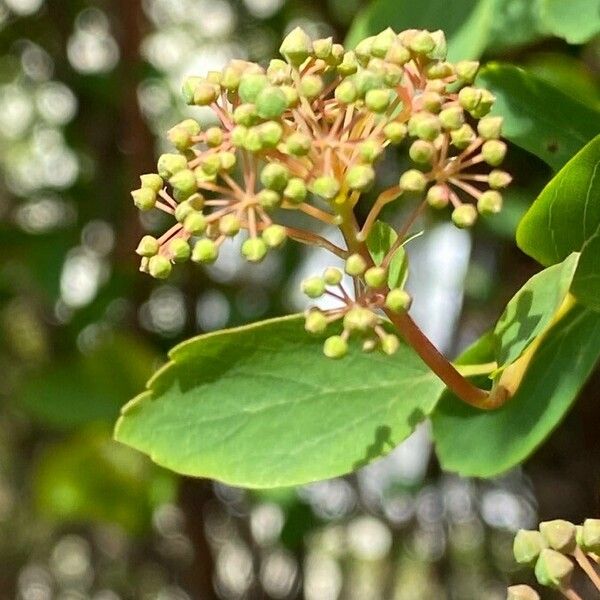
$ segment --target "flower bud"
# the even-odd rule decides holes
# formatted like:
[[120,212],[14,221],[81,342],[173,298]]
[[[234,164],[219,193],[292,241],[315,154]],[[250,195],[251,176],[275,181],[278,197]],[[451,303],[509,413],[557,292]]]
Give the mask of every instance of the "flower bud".
[[350,189],[362,192],[370,188],[375,179],[375,170],[369,165],[355,165],[348,170],[345,176],[345,183]]
[[383,352],[388,355],[392,355],[396,353],[400,346],[400,342],[398,337],[393,334],[386,334],[381,340],[381,347]]
[[299,95],[297,90],[295,87],[288,85],[282,85],[280,88],[286,97],[287,107],[292,108],[298,105],[299,101]]
[[346,261],[345,265],[345,269],[346,273],[352,276],[358,276],[362,275],[365,271],[367,267],[367,263],[365,259],[359,254],[356,253],[349,256]]
[[335,335],[330,337],[326,339],[323,347],[323,351],[326,357],[334,359],[338,359],[343,357],[347,354],[348,350],[348,346],[346,341],[340,336]]
[[458,106],[452,106],[441,111],[438,116],[443,128],[449,130],[455,130],[460,128],[464,123],[464,113],[462,108]]
[[477,202],[477,209],[480,214],[485,215],[491,215],[499,213],[501,211],[503,203],[502,197],[499,192],[492,190],[488,190],[481,195]]
[[383,150],[382,144],[373,139],[369,139],[360,143],[357,147],[360,159],[364,162],[371,164],[382,154]]
[[155,191],[147,187],[143,187],[132,191],[131,194],[135,206],[141,211],[147,211],[151,209],[156,205],[157,195]]
[[358,96],[362,98],[371,90],[380,89],[384,86],[383,81],[383,73],[378,73],[371,70],[363,69],[356,74],[353,79],[357,89]]
[[261,73],[244,73],[241,78],[238,90],[238,94],[243,103],[255,103],[256,100],[261,91],[269,85],[269,81],[265,74]]
[[184,230],[193,235],[197,235],[205,231],[206,227],[206,219],[203,214],[198,211],[194,211],[189,213],[185,218],[183,222]]
[[316,178],[312,184],[312,191],[317,195],[328,200],[332,200],[339,193],[340,185],[336,178],[329,176],[322,176],[317,178]]
[[458,100],[461,106],[466,110],[470,112],[474,110],[480,102],[482,97],[482,93],[481,89],[473,87],[468,86],[461,89],[458,95]]
[[267,121],[257,126],[259,137],[263,148],[275,148],[280,141],[283,135],[283,128],[277,121]]
[[205,81],[198,84],[194,89],[193,103],[199,106],[207,106],[215,102],[218,94],[218,87],[207,81]]
[[437,62],[432,62],[425,66],[424,71],[425,75],[431,80],[439,80],[444,79],[451,76],[454,72],[453,66],[447,62],[435,61]]
[[310,137],[301,132],[297,132],[292,134],[287,138],[286,143],[286,148],[289,153],[294,156],[304,156],[310,151],[312,142]]
[[424,191],[427,184],[427,177],[420,171],[415,169],[411,169],[402,174],[399,180],[399,185],[402,190],[409,192],[414,192],[416,193]]
[[517,585],[507,588],[507,596],[506,600],[540,600],[540,596],[534,589],[527,585]]
[[274,190],[266,189],[262,189],[256,196],[259,203],[266,211],[271,211],[280,206],[282,200],[280,194]]
[[272,59],[267,70],[267,77],[272,84],[277,85],[288,84],[292,82],[292,70],[288,63],[279,59]]
[[385,268],[378,266],[373,266],[375,267],[368,268],[365,273],[364,276],[365,281],[368,286],[375,289],[383,286],[387,281],[387,271]]
[[305,199],[307,194],[307,190],[306,186],[304,182],[301,178],[291,178],[288,182],[285,188],[283,193],[286,199],[287,200],[293,203],[298,204],[302,203]]
[[431,34],[427,31],[423,30],[416,33],[410,40],[408,45],[411,50],[416,53],[424,55],[428,54],[434,50],[436,46],[435,40]]
[[539,530],[547,544],[552,549],[562,553],[570,553],[575,549],[576,543],[576,529],[574,524],[564,520],[559,519],[540,523]]
[[490,91],[486,89],[481,89],[481,98],[479,102],[475,108],[470,111],[471,115],[475,118],[480,119],[488,114],[492,107],[495,101],[495,97]]
[[244,139],[243,147],[250,152],[254,153],[258,152],[263,149],[262,143],[260,135],[260,130],[255,127],[248,128],[248,130]]
[[223,140],[223,132],[221,128],[214,126],[216,127],[211,127],[206,130],[205,136],[206,144],[210,147],[216,147],[222,144]]
[[183,84],[182,88],[182,92],[185,102],[189,105],[194,104],[194,94],[196,87],[200,84],[205,83],[205,81],[202,77],[192,76],[186,78]]
[[335,97],[337,101],[343,104],[348,104],[352,103],[356,100],[357,96],[357,90],[355,85],[350,79],[344,79],[336,88],[335,93]]
[[398,66],[402,66],[408,62],[411,58],[410,52],[403,44],[396,40],[389,49],[386,58],[387,61]]
[[163,180],[167,180],[177,172],[187,168],[187,160],[185,156],[178,154],[164,154],[159,157],[157,165],[159,175]]
[[401,143],[405,138],[407,134],[407,128],[405,124],[397,122],[390,122],[384,127],[383,132],[386,139],[390,141],[390,143],[396,145]]
[[181,201],[190,197],[197,189],[197,184],[195,175],[193,171],[189,169],[184,169],[174,174],[169,180],[169,184],[172,186],[177,198]]
[[489,140],[484,143],[481,150],[481,153],[486,163],[492,166],[497,166],[502,163],[506,155],[507,147],[504,142],[497,140]]
[[215,242],[212,240],[204,238],[197,241],[192,251],[191,261],[209,264],[215,262],[218,256],[218,248]]
[[280,246],[284,243],[287,238],[286,228],[277,224],[273,224],[268,226],[263,230],[262,234],[262,238],[266,244],[270,248],[275,248]]
[[176,207],[175,212],[175,217],[178,222],[183,222],[187,216],[193,212],[200,211],[202,210],[204,203],[204,198],[199,194],[195,194],[188,199],[182,202]]
[[363,333],[365,333],[376,326],[378,322],[378,318],[370,309],[359,306],[354,306],[345,314],[343,320],[344,328],[349,331],[357,331]]
[[258,120],[258,116],[256,110],[256,105],[252,103],[243,103],[236,107],[233,113],[233,121],[238,125],[242,125],[249,127],[255,124]]
[[215,153],[214,153],[204,155],[201,159],[201,163],[200,170],[204,173],[208,175],[216,175],[220,169],[221,165],[220,157]]
[[409,151],[409,156],[414,161],[421,164],[432,164],[433,161],[436,155],[436,151],[434,145],[430,142],[422,140],[417,140],[411,144]]
[[184,151],[190,148],[194,143],[192,139],[193,137],[198,135],[201,131],[200,125],[193,119],[187,119],[170,129],[167,135],[170,142],[180,151]]
[[166,279],[170,274],[172,270],[172,265],[170,261],[166,257],[157,254],[149,258],[148,265],[148,271],[151,276],[157,279]]
[[371,46],[371,54],[376,57],[383,58],[385,57],[397,38],[395,32],[389,27],[374,37]]
[[447,41],[444,32],[441,30],[437,30],[431,33],[435,43],[435,47],[429,55],[429,57],[438,60],[445,60],[447,56]]
[[262,261],[267,254],[268,248],[265,242],[260,238],[248,238],[243,242],[241,249],[241,253],[248,261],[257,263]]
[[234,237],[240,230],[241,226],[241,222],[237,215],[230,213],[220,218],[218,225],[220,233],[229,237]]
[[531,530],[524,530],[522,529],[517,532],[513,542],[513,554],[516,562],[520,564],[533,565],[536,560],[543,549],[548,546],[542,535],[539,531]]
[[333,40],[332,36],[327,38],[319,39],[312,41],[312,46],[313,52],[315,57],[322,60],[328,60],[332,54],[333,44]]
[[300,81],[300,94],[310,100],[316,98],[323,90],[323,82],[322,78],[317,75],[304,75]]
[[280,192],[283,191],[287,184],[290,174],[288,168],[283,164],[275,162],[271,162],[262,169],[260,176],[260,181],[266,188]]
[[415,134],[421,139],[431,141],[435,140],[439,135],[441,131],[441,123],[438,117],[434,115],[423,112],[423,116],[416,121],[415,126]]
[[336,286],[340,284],[342,280],[343,275],[340,269],[333,267],[329,267],[324,270],[323,275],[323,279],[327,285]]
[[471,126],[465,123],[460,127],[454,130],[450,131],[451,140],[453,145],[459,149],[463,149],[468,147],[475,139],[476,135]]
[[393,88],[397,86],[401,82],[403,75],[403,69],[399,66],[392,64],[388,63],[385,64],[384,77],[384,82],[386,86]]
[[500,137],[502,128],[503,121],[503,117],[496,117],[488,116],[483,118],[478,122],[477,129],[480,136],[486,140],[496,139]]
[[495,169],[490,172],[488,177],[488,181],[490,188],[495,189],[502,189],[506,187],[511,183],[512,179],[511,175],[504,171]]
[[233,152],[228,151],[224,151],[218,153],[220,164],[220,169],[224,171],[229,171],[235,167],[237,161],[236,156]]
[[477,219],[478,211],[472,204],[463,204],[453,209],[451,218],[455,225],[460,228],[468,228],[474,225]]
[[337,67],[338,72],[343,76],[349,76],[357,72],[358,66],[358,62],[355,53],[352,51],[347,51],[343,56],[343,60]]
[[580,545],[585,552],[592,552],[596,554],[600,554],[600,519],[586,519],[580,530],[580,534],[578,537],[578,541]]
[[538,582],[542,585],[557,588],[568,587],[574,568],[572,562],[562,554],[554,550],[546,548],[542,550],[535,566],[535,575]]
[[289,63],[297,67],[301,65],[309,56],[312,52],[312,43],[310,37],[299,27],[297,27],[284,38],[279,50]]
[[323,333],[326,329],[328,324],[327,319],[325,315],[321,310],[317,309],[311,309],[306,313],[305,320],[305,330],[310,333],[315,334],[319,334]]
[[146,257],[150,257],[156,255],[160,249],[160,245],[157,239],[149,235],[145,235],[140,241],[136,249],[136,253],[141,256]]
[[344,45],[337,43],[333,43],[330,56],[325,61],[330,65],[334,66],[338,66],[342,61],[344,57],[345,52]]
[[242,125],[238,125],[231,130],[230,138],[233,145],[237,147],[243,147],[245,141],[248,133],[248,128]]
[[319,277],[313,276],[303,280],[301,286],[302,292],[310,298],[315,299],[321,297],[325,292],[325,281]]
[[432,207],[438,209],[442,209],[449,205],[450,197],[449,190],[447,186],[443,184],[437,184],[429,188],[426,197],[427,203]]
[[463,82],[470,84],[473,82],[477,74],[479,67],[479,62],[475,61],[468,61],[460,61],[455,64],[455,71],[458,78]]
[[151,173],[153,174],[147,174],[140,176],[141,186],[143,188],[147,188],[152,190],[157,194],[163,189],[164,183],[161,177],[157,174]]
[[223,73],[221,84],[224,88],[230,91],[234,91],[238,88],[241,78],[242,74],[240,70],[231,65],[226,67]]
[[360,41],[356,46],[354,51],[356,56],[360,62],[366,65],[371,57],[371,52],[374,39],[374,36],[370,36]]
[[422,104],[424,109],[430,112],[435,113],[439,113],[441,109],[442,105],[442,98],[440,94],[436,92],[431,91],[427,91],[422,94]]
[[399,313],[408,311],[412,303],[412,298],[404,289],[398,288],[394,288],[388,293],[385,300],[385,307],[394,312]]
[[391,94],[389,89],[372,89],[367,91],[365,98],[365,103],[368,109],[376,113],[383,113],[388,107],[391,100]]
[[171,240],[168,245],[169,252],[173,261],[177,263],[183,262],[187,261],[190,257],[191,253],[191,249],[188,242],[181,238],[178,237]]
[[272,119],[280,117],[287,108],[287,99],[285,94],[278,87],[272,86],[267,86],[260,92],[256,98],[256,109],[259,116],[264,119]]

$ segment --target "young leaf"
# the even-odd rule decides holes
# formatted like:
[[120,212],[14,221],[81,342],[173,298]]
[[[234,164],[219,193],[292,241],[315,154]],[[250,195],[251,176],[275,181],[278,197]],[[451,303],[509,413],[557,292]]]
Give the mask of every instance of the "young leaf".
[[148,454],[160,465],[186,475],[214,478],[230,484],[256,488],[294,485],[340,475],[352,471],[389,452],[413,430],[434,408],[443,385],[408,346],[402,345],[393,358],[354,350],[341,362],[323,358],[322,341],[303,332],[303,316],[295,315],[197,337],[174,348],[170,354],[171,361],[150,380],[148,389],[125,407],[116,427],[115,436],[117,440]]
[[[438,456],[444,470],[457,472],[464,476],[491,477],[501,474],[525,460],[555,428],[571,407],[579,391],[600,357],[600,314],[576,305],[550,330],[535,355],[515,396],[499,409],[490,411],[477,410],[460,401],[449,392],[444,393],[432,417],[433,433]],[[457,363],[487,362],[493,359],[493,346],[488,335],[476,343]],[[485,385],[485,378],[479,378],[478,385]]]
[[540,20],[538,2],[534,0],[495,0],[495,12],[489,42],[485,52],[495,55],[536,41],[545,36]]
[[580,251],[581,255],[572,290],[578,300],[596,310],[600,309],[600,134],[574,157],[565,166],[550,182],[533,204],[522,220],[517,231],[517,243],[521,249],[544,265],[549,265],[561,261],[573,251]]
[[558,170],[600,130],[600,113],[577,101],[522,69],[512,66],[494,63],[483,68],[478,78],[479,84],[491,90],[497,98],[492,114],[504,116],[503,135],[512,142],[542,159],[554,169]]
[[389,225],[382,221],[376,221],[372,227],[367,238],[366,243],[372,258],[376,265],[380,265],[391,247],[398,237],[394,229]]
[[408,260],[406,252],[402,245],[393,255],[390,261],[388,271],[388,285],[390,289],[404,287],[404,285],[408,276]]
[[582,44],[590,40],[600,32],[600,3],[596,0],[540,0],[540,16],[544,25],[552,34],[563,38],[571,44]]

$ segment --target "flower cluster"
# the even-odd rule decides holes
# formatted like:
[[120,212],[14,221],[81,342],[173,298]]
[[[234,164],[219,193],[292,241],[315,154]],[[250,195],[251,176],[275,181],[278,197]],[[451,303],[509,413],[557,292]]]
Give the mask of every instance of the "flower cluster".
[[[519,564],[534,567],[536,579],[541,585],[559,590],[567,598],[574,600],[581,598],[570,585],[576,562],[600,592],[600,577],[590,560],[600,565],[600,519],[588,519],[581,525],[577,526],[567,521],[557,520],[541,523],[538,530],[520,530],[515,537],[513,548],[515,559]],[[529,586],[517,585],[508,589],[508,600],[539,600],[539,594]]]
[[[184,83],[183,93],[188,104],[211,108],[218,123],[205,129],[191,118],[170,129],[169,138],[177,152],[160,156],[157,173],[141,176],[141,188],[131,192],[136,206],[143,211],[157,208],[173,216],[176,223],[161,237],[144,236],[138,247],[142,270],[157,278],[167,278],[175,263],[189,260],[209,264],[217,259],[220,247],[229,238],[245,235],[240,251],[249,262],[258,262],[288,238],[327,249],[346,261],[346,269],[356,281],[353,301],[342,288],[338,290],[346,305],[341,313],[309,312],[308,330],[319,330],[322,322],[344,317],[344,334],[327,340],[325,353],[332,356],[343,355],[349,331],[372,331],[385,351],[391,352],[397,344],[383,329],[377,311],[403,292],[388,289],[383,278],[380,286],[366,280],[375,276],[364,243],[384,206],[406,194],[423,196],[419,210],[428,205],[437,209],[451,207],[451,218],[458,227],[472,227],[479,214],[496,214],[503,204],[500,190],[509,184],[512,177],[498,168],[507,150],[500,138],[502,118],[488,115],[495,99],[489,91],[473,86],[479,63],[468,61],[452,64],[446,60],[446,43],[442,31],[407,30],[397,35],[391,28],[364,40],[351,51],[329,38],[313,40],[299,27],[286,36],[279,50],[284,59],[273,59],[266,69],[249,61],[233,60],[222,72],[210,72],[204,77],[191,77]],[[402,174],[397,184],[379,193],[362,225],[358,223],[353,209],[375,182],[377,162],[389,146],[405,145],[415,166]],[[322,224],[339,227],[347,245],[342,249],[314,231],[281,225],[281,210],[301,211]],[[351,274],[348,269],[354,255],[360,255],[365,267]],[[398,245],[409,235],[414,216],[399,234]],[[328,285],[338,286],[333,277],[321,279]],[[364,348],[373,347],[369,337]]]

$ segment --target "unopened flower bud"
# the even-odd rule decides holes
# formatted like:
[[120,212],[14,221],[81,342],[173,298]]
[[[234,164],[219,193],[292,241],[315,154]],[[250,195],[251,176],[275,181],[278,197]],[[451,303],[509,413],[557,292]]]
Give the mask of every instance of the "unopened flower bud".
[[187,160],[185,156],[178,154],[162,154],[159,158],[157,165],[159,175],[163,180],[167,180],[180,170],[187,169]]
[[292,71],[290,65],[284,61],[279,59],[272,59],[267,70],[267,76],[270,82],[276,85],[288,84],[292,82]]
[[273,190],[267,189],[262,189],[256,196],[259,203],[266,211],[271,211],[280,206],[282,200],[281,195],[277,192]]
[[358,96],[362,98],[371,90],[380,90],[383,86],[383,73],[378,73],[371,70],[363,69],[356,74],[353,79],[357,89]]
[[402,190],[409,192],[414,192],[416,193],[424,191],[427,184],[427,177],[420,171],[415,169],[411,169],[402,174],[399,180],[399,185]]
[[327,285],[334,286],[338,285],[342,282],[343,275],[340,269],[333,267],[329,267],[324,270],[323,275],[323,279]]
[[450,195],[449,190],[447,186],[443,184],[437,184],[429,188],[427,192],[426,199],[428,204],[432,207],[438,209],[442,209],[448,206],[450,199]]
[[600,554],[600,519],[586,519],[579,531],[578,540],[579,544],[585,552],[592,552],[596,554]]
[[503,123],[503,117],[498,117],[488,116],[483,118],[478,122],[477,129],[479,134],[483,139],[488,140],[496,139],[500,137]]
[[378,266],[373,266],[375,267],[368,268],[365,273],[364,276],[365,281],[368,286],[375,289],[383,286],[387,281],[387,271],[385,268]]
[[283,135],[283,128],[277,121],[267,121],[257,126],[259,137],[263,148],[275,148],[280,141]]
[[538,582],[542,585],[557,588],[568,587],[574,568],[573,563],[566,557],[562,554],[554,550],[546,548],[542,550],[535,566],[535,575]]
[[400,346],[400,342],[398,337],[393,334],[386,334],[381,340],[381,347],[383,352],[388,355],[392,355],[396,353]]
[[175,212],[175,217],[177,221],[182,223],[188,215],[194,212],[202,210],[204,203],[204,198],[199,194],[195,194],[187,200],[182,202],[176,207]]
[[316,98],[323,90],[323,86],[324,86],[322,78],[317,75],[306,75],[301,78],[300,84],[300,94],[310,100]]
[[391,92],[387,89],[372,89],[367,91],[365,98],[365,103],[368,109],[376,113],[383,113],[388,107],[391,100]]
[[168,245],[168,249],[172,259],[174,262],[178,263],[187,261],[190,257],[191,253],[191,249],[188,242],[181,238],[178,237],[171,240]]
[[209,264],[215,262],[218,256],[218,247],[214,241],[209,239],[204,238],[197,241],[192,251],[191,261]]
[[132,191],[131,194],[135,206],[141,211],[147,211],[151,209],[155,206],[157,198],[156,192],[152,189],[148,187],[144,187]]
[[312,42],[312,46],[313,52],[315,57],[322,60],[328,60],[331,55],[333,47],[333,40],[332,36],[327,38],[317,39]]
[[357,331],[363,333],[365,333],[376,326],[378,322],[378,317],[370,309],[359,306],[354,306],[345,314],[343,320],[344,328],[349,331]]
[[476,135],[471,126],[465,123],[457,129],[450,131],[451,140],[453,145],[459,149],[463,149],[469,146],[475,139]]
[[488,181],[490,188],[495,189],[502,189],[506,187],[511,183],[512,179],[511,175],[504,171],[495,169],[490,172],[488,177]]
[[234,91],[238,88],[241,78],[242,74],[240,70],[230,65],[223,72],[221,83],[222,87],[230,91]]
[[341,82],[336,88],[335,93],[335,97],[337,101],[343,104],[351,104],[356,100],[357,96],[357,90],[355,84],[351,80],[347,79]]
[[214,126],[216,127],[211,127],[206,130],[205,137],[206,142],[209,147],[216,147],[220,145],[223,141],[223,132],[221,128]]
[[453,106],[442,110],[438,116],[443,128],[449,130],[455,130],[460,128],[464,123],[464,113],[462,108],[458,106]]
[[313,276],[303,280],[301,286],[302,292],[310,298],[315,299],[321,297],[325,292],[326,287],[324,279],[320,277]]
[[345,269],[346,273],[352,276],[359,276],[363,274],[368,266],[366,261],[361,255],[356,253],[349,256],[346,261],[345,265]]
[[323,351],[326,357],[334,359],[338,359],[343,357],[347,354],[348,350],[348,346],[346,341],[340,336],[335,335],[328,338],[325,341],[323,348]]
[[358,62],[355,53],[352,51],[347,51],[343,56],[342,62],[337,66],[338,72],[343,76],[349,76],[357,72],[358,66]]
[[475,61],[468,61],[460,61],[455,64],[455,70],[456,74],[461,81],[470,84],[473,82],[477,74],[479,67],[479,62]]
[[302,203],[305,199],[307,195],[307,190],[306,186],[304,182],[301,178],[291,178],[288,182],[283,192],[284,195],[287,200],[293,203],[298,204]]
[[533,565],[536,560],[543,549],[548,546],[542,535],[539,531],[531,530],[524,530],[522,529],[517,532],[513,542],[513,554],[516,562],[520,564]]
[[282,55],[294,66],[298,67],[305,61],[312,52],[312,43],[310,37],[299,27],[297,27],[284,38],[279,50]]
[[369,189],[375,180],[375,170],[369,165],[355,165],[348,170],[345,177],[345,182],[350,189],[363,192]]
[[390,122],[384,127],[383,132],[386,139],[390,141],[393,145],[400,144],[404,140],[407,134],[407,128],[405,124],[397,122]]
[[401,82],[403,75],[403,69],[399,66],[392,64],[388,63],[385,65],[384,78],[384,83],[388,86],[392,88],[397,86]]
[[371,46],[371,54],[376,57],[383,58],[385,57],[397,38],[395,32],[389,27],[374,37]]
[[501,194],[499,192],[492,190],[488,190],[481,195],[477,202],[477,209],[480,214],[485,215],[491,215],[499,213],[501,211],[503,203]]
[[248,128],[248,130],[244,139],[243,147],[250,152],[255,153],[261,151],[263,147],[259,129],[255,127]]
[[431,80],[439,80],[444,79],[451,76],[454,72],[453,66],[447,62],[436,61],[432,62],[425,66],[424,71],[425,75]]
[[415,34],[410,40],[409,44],[409,48],[415,53],[424,55],[428,54],[434,50],[436,46],[435,40],[431,34],[427,31],[423,30]]
[[286,148],[289,153],[294,156],[304,156],[310,151],[311,147],[311,138],[305,134],[300,132],[297,132],[292,134],[287,138],[286,143]]
[[385,300],[385,307],[394,312],[399,313],[408,311],[412,303],[412,299],[406,290],[399,288],[391,289],[388,293]]
[[440,94],[436,92],[431,91],[427,91],[422,94],[422,104],[424,109],[430,112],[435,113],[439,113],[441,109],[442,103],[442,98]]
[[174,174],[169,180],[169,184],[172,186],[177,199],[181,201],[190,197],[197,189],[196,177],[193,171],[189,169],[184,169]]
[[505,143],[499,140],[489,140],[484,143],[481,150],[481,153],[486,163],[492,166],[497,166],[502,163],[506,155],[507,147]]
[[262,238],[266,244],[270,248],[276,248],[282,245],[286,241],[287,237],[286,229],[282,226],[277,224],[273,224],[268,226],[263,230],[262,234]]
[[170,261],[166,257],[157,254],[149,258],[148,265],[148,271],[151,276],[157,279],[165,279],[169,276],[172,271],[172,265]]
[[224,151],[218,153],[220,164],[220,169],[224,171],[229,171],[234,168],[236,164],[237,158],[236,160],[236,155],[232,152],[228,151]]
[[415,125],[415,134],[421,139],[431,141],[435,140],[439,135],[441,131],[441,122],[437,116],[430,114],[424,114],[422,118],[419,119]]
[[409,154],[410,158],[414,161],[421,164],[432,164],[433,161],[436,155],[436,151],[434,145],[430,142],[422,140],[417,140],[410,145]]
[[382,154],[383,150],[381,143],[377,141],[372,139],[368,139],[360,143],[357,147],[360,159],[366,163],[372,164]]
[[266,75],[262,73],[244,73],[241,78],[238,90],[238,94],[242,102],[254,104],[261,91],[270,84]]
[[255,102],[258,115],[264,119],[272,119],[277,118],[283,114],[287,107],[287,99],[283,91],[277,87],[273,86],[266,86],[258,95]]
[[203,214],[198,211],[194,211],[187,215],[183,222],[183,226],[185,230],[189,233],[193,235],[197,235],[205,231],[206,227],[206,219]]
[[339,193],[340,185],[336,178],[332,176],[322,176],[317,178],[316,178],[312,184],[312,191],[317,195],[328,200],[332,200]]
[[182,92],[185,102],[189,105],[194,104],[194,93],[197,86],[206,82],[202,77],[192,76],[185,79],[182,88]]
[[326,329],[328,324],[327,319],[325,315],[321,310],[317,309],[311,309],[306,313],[305,320],[305,330],[310,333],[315,334],[319,334],[323,333]]
[[147,188],[152,190],[157,194],[163,189],[164,183],[161,177],[158,174],[153,173],[140,176],[140,179],[142,188]]
[[451,218],[455,225],[460,228],[468,228],[474,225],[477,219],[478,213],[476,208],[470,204],[463,204],[453,209]]
[[170,142],[180,151],[184,151],[190,148],[194,143],[192,138],[201,132],[201,128],[197,121],[191,119],[187,119],[170,129],[167,135]]
[[516,585],[514,586],[510,586],[507,590],[507,596],[506,600],[540,600],[540,596],[534,589],[527,585]]
[[220,218],[218,223],[219,231],[220,233],[229,237],[234,237],[240,230],[241,226],[241,222],[239,218],[235,214],[229,213]]
[[292,108],[298,105],[299,101],[299,95],[297,90],[295,87],[288,85],[283,85],[279,88],[284,94],[286,98],[287,107]]
[[374,39],[375,39],[373,35],[360,41],[356,46],[354,50],[356,56],[362,64],[367,64],[371,56],[371,52]]
[[288,168],[283,164],[275,162],[271,162],[262,169],[260,176],[260,181],[266,188],[280,192],[284,190],[288,182],[290,174]]
[[480,102],[482,97],[482,93],[481,89],[473,87],[468,86],[461,89],[458,95],[458,100],[461,106],[466,110],[470,112],[474,110]]
[[198,84],[194,89],[193,103],[199,106],[207,106],[211,104],[216,100],[218,93],[218,87],[207,81]]
[[235,124],[244,126],[249,127],[255,124],[258,120],[258,115],[256,109],[256,105],[252,103],[243,103],[237,106],[233,112],[233,120]]
[[242,125],[238,125],[232,129],[230,134],[230,138],[233,145],[237,147],[243,147],[246,138],[248,133],[248,128]]
[[479,102],[475,108],[470,111],[471,115],[476,119],[480,119],[488,114],[492,107],[495,101],[495,97],[490,91],[486,89],[481,89],[481,97]]
[[403,44],[396,40],[389,49],[386,58],[387,61],[398,66],[402,66],[408,62],[411,58],[410,52]]
[[160,249],[160,245],[157,239],[149,235],[145,235],[140,241],[136,249],[136,253],[141,256],[146,257],[150,257],[156,255]]
[[241,253],[248,261],[257,263],[262,261],[266,256],[268,249],[267,244],[260,238],[248,238],[243,242],[241,249]]
[[539,530],[547,544],[552,549],[562,553],[570,553],[575,549],[576,543],[576,530],[575,525],[565,520],[559,519],[540,523]]

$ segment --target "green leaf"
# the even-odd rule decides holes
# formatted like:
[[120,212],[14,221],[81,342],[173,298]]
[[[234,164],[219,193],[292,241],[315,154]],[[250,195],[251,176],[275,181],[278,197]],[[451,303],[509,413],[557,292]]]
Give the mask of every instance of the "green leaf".
[[600,0],[541,0],[540,9],[540,16],[543,23],[552,34],[563,38],[571,44],[582,44],[590,40],[600,32]]
[[402,246],[395,251],[389,263],[388,272],[388,285],[391,289],[404,287],[408,274],[408,258],[404,246]]
[[553,178],[533,204],[522,220],[517,231],[517,243],[522,250],[544,265],[550,265],[562,260],[572,252],[582,251],[572,290],[577,299],[596,310],[600,310],[600,134],[582,150]]
[[378,33],[390,26],[398,32],[412,28],[422,28],[430,30],[442,29],[446,34],[448,42],[448,55],[450,60],[475,59],[480,57],[488,42],[494,17],[495,0],[481,0],[477,2],[470,0],[422,0],[418,2],[411,0],[374,0],[355,19],[346,40],[348,46],[353,47],[364,38]]
[[150,380],[147,390],[124,407],[115,431],[115,439],[150,455],[156,463],[183,474],[217,479],[231,484],[254,488],[295,485],[348,473],[389,452],[401,441],[433,410],[443,385],[409,347],[403,345],[393,357],[363,352],[353,343],[349,355],[340,361],[327,360],[322,353],[322,341],[304,333],[302,315],[294,315],[248,326],[201,336],[179,345],[170,352],[171,361]]
[[539,0],[496,0],[495,7],[495,13],[489,42],[486,51],[494,54],[535,42],[544,37],[545,32],[540,21],[539,10]]
[[496,359],[500,367],[510,364],[520,357],[527,348],[550,324],[566,298],[568,294],[578,264],[579,254],[574,252],[562,263],[552,266],[533,276],[517,293],[508,303],[494,330],[497,343]]
[[577,101],[522,69],[512,66],[494,63],[483,68],[478,78],[478,84],[491,90],[497,98],[492,114],[504,116],[504,136],[515,144],[542,159],[554,169],[558,170],[600,130],[600,113]]
[[397,240],[397,235],[394,229],[389,225],[382,221],[376,221],[371,228],[367,237],[366,243],[370,254],[375,264],[380,265],[393,244]]
[[[499,475],[526,460],[560,422],[572,405],[578,393],[600,357],[600,315],[577,305],[552,327],[534,356],[515,396],[499,409],[491,411],[481,411],[466,405],[448,392],[444,393],[432,417],[433,433],[438,457],[443,468],[465,476],[488,477]],[[483,363],[493,360],[493,346],[488,335],[456,362],[467,364],[477,362]],[[478,385],[485,384],[486,378],[479,378]]]

